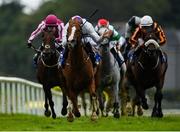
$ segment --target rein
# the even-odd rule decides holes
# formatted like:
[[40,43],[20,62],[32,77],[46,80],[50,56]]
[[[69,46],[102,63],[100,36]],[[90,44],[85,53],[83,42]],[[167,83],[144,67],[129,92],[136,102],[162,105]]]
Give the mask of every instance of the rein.
[[[156,63],[152,69],[153,70],[155,70],[158,66],[160,59],[159,61],[159,57],[158,56]],[[139,66],[144,70],[145,70],[145,68],[141,62],[139,60],[138,62]],[[144,50],[142,51],[146,53],[148,51]]]
[[[41,60],[44,66],[50,68],[52,68],[58,66],[58,60],[57,63],[53,65],[49,65],[45,63],[42,56],[43,52],[41,52]],[[61,54],[59,52],[56,53]]]

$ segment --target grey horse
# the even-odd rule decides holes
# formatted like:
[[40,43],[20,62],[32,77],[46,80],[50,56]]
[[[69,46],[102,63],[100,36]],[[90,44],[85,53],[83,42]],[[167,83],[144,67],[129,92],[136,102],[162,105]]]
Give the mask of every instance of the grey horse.
[[[104,115],[104,106],[103,91],[105,91],[107,92],[109,96],[109,100],[107,104],[107,108],[113,107],[113,113],[115,118],[119,118],[120,117],[119,108],[119,89],[121,77],[120,70],[119,66],[116,60],[110,50],[111,50],[111,48],[108,37],[105,39],[99,44],[99,48],[100,54],[102,59],[98,70],[98,77],[99,75],[97,94],[98,92],[99,102],[99,106],[103,117]],[[106,109],[106,117],[108,114],[109,109]],[[111,105],[113,102],[113,106]]]

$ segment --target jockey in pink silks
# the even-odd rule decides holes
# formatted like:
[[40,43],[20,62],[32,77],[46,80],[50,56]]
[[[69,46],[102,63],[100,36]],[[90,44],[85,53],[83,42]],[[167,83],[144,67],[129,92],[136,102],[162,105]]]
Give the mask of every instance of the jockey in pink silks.
[[[34,39],[45,31],[46,32],[50,32],[54,30],[55,30],[55,34],[54,35],[56,39],[54,40],[56,40],[56,44],[55,44],[58,51],[60,51],[62,48],[61,44],[63,36],[63,34],[64,24],[62,20],[58,19],[56,15],[52,14],[49,14],[38,26],[36,30],[32,32],[30,37],[29,37],[27,45],[29,49],[32,45],[32,43]],[[37,61],[39,54],[35,54],[33,58],[35,66],[37,65]],[[39,49],[42,50],[43,48],[43,44],[42,44]]]

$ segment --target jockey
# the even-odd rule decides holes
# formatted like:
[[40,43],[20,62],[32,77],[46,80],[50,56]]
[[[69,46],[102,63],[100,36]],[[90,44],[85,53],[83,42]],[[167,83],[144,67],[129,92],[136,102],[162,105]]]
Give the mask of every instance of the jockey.
[[[97,45],[96,43],[102,40],[102,36],[99,36],[96,32],[92,24],[85,19],[77,15],[75,16],[74,16],[70,19],[78,19],[82,24],[82,28],[83,36],[82,40],[85,44],[85,47],[89,50],[87,51],[90,56],[91,60],[92,60],[93,66],[94,68],[99,62],[99,55],[98,55],[93,51],[93,47],[91,46],[95,46]],[[65,50],[63,56],[63,58],[61,62],[61,66],[64,68],[66,60],[68,55],[68,51],[69,51],[66,45],[67,41],[66,34],[67,34],[67,30],[69,26],[69,21],[65,26],[63,38],[63,46],[65,46]]]
[[[161,46],[165,44],[166,42],[166,37],[163,30],[162,30],[161,26],[156,23],[158,22],[153,22],[152,18],[150,16],[146,15],[147,16],[142,17],[140,23],[140,24],[136,29],[134,33],[129,40],[129,42],[133,47],[136,46],[137,46],[137,44],[141,45],[142,44],[138,43],[140,38],[141,40],[142,38],[141,42],[142,41],[141,43],[143,44],[146,36],[148,33],[154,33],[154,34],[157,39],[158,44]],[[164,57],[161,49],[160,48],[161,54],[162,59],[164,59]],[[136,50],[135,51],[136,53]]]
[[99,18],[98,23],[95,28],[96,32],[100,34],[100,30],[103,28],[104,28],[108,29],[112,31],[112,36],[110,38],[110,42],[111,50],[110,50],[116,60],[117,60],[119,67],[121,67],[124,62],[124,66],[125,65],[123,56],[122,55],[120,51],[120,47],[125,44],[125,40],[123,36],[122,36],[116,31],[112,25],[110,25],[108,20],[104,19],[100,19]]
[[141,21],[141,18],[137,16],[132,16],[126,24],[125,29],[125,37],[127,45],[125,50],[124,57],[126,61],[127,59],[127,55],[131,47],[131,43],[130,45],[129,40],[132,35],[135,31],[135,30],[139,25]]
[[[55,30],[55,34],[54,35],[56,39],[54,40],[56,40],[55,45],[58,51],[62,50],[62,46],[60,44],[62,41],[62,36],[63,38],[62,34],[64,27],[64,23],[53,14],[49,14],[38,26],[36,30],[31,33],[31,35],[28,40],[28,47],[29,49],[32,45],[33,40],[42,33],[43,33],[43,31],[47,32],[51,32],[51,31]],[[40,54],[35,54],[33,58],[35,66],[37,65],[37,61],[38,57]],[[43,48],[43,44],[42,44],[39,49],[42,50]]]

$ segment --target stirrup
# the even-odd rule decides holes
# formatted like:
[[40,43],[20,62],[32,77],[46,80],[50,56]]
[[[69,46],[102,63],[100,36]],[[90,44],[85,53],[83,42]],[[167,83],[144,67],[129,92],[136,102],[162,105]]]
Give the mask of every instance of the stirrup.
[[33,60],[33,67],[36,68],[37,68],[37,62]]

